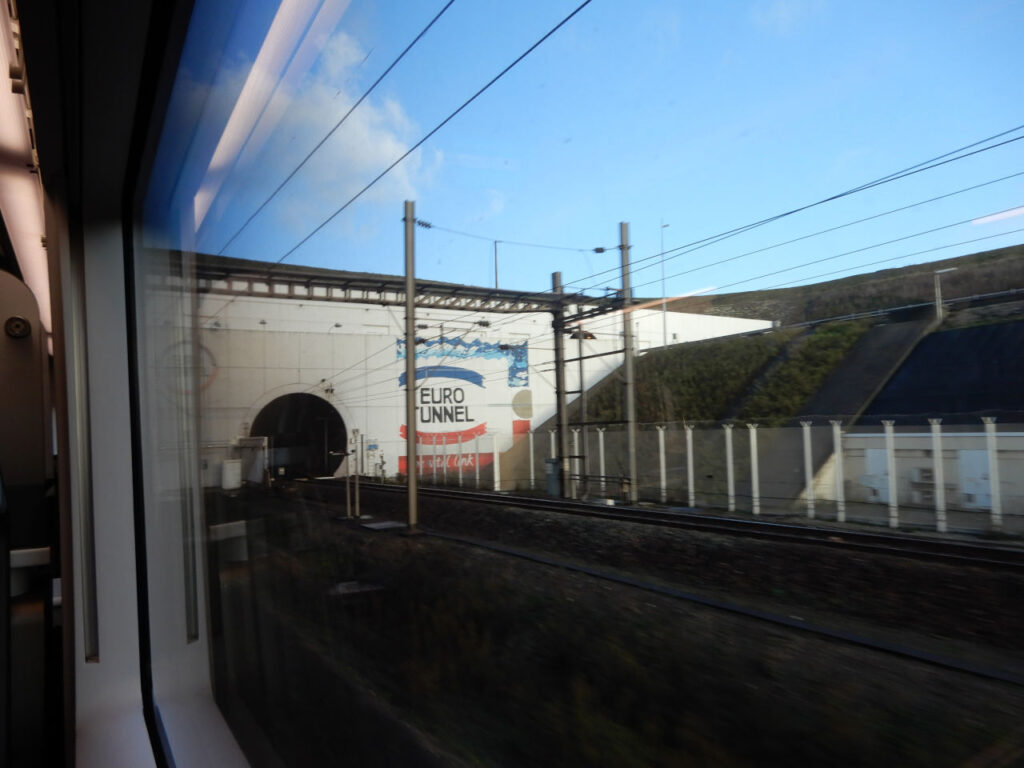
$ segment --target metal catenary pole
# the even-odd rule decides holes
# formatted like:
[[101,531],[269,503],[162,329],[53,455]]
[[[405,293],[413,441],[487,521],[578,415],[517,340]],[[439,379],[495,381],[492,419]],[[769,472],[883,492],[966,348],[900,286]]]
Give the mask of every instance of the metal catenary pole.
[[414,201],[405,201],[405,228],[406,325],[405,330],[406,364],[406,421],[407,517],[407,523],[410,529],[415,529],[418,523],[418,485],[416,432],[417,434],[415,395],[416,384],[415,367],[415,297],[416,293],[415,278],[414,237],[415,224]]
[[582,434],[582,450],[577,447],[574,452],[578,455],[577,462],[578,477],[577,484],[577,496],[585,496],[587,492],[587,477],[588,473],[587,458],[587,395],[584,364],[584,333],[582,324],[577,327],[579,365],[578,366],[580,414],[579,418]]
[[634,504],[638,501],[637,464],[637,439],[635,397],[633,322],[630,306],[632,300],[630,284],[629,224],[623,221],[620,225],[620,246],[623,311],[624,361],[624,384],[625,415],[627,423],[627,442],[629,477],[629,501]]
[[566,406],[564,332],[564,307],[560,299],[563,294],[561,272],[553,272],[552,277],[552,291],[556,301],[552,325],[554,338],[557,429],[560,497],[568,498],[569,461],[568,436],[568,412]]

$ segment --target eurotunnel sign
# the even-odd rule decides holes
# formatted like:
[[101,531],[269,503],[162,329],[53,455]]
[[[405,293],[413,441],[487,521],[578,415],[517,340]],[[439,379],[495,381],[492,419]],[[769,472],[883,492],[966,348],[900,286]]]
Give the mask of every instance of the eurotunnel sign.
[[[494,460],[491,453],[477,453],[477,439],[491,432],[512,433],[514,424],[505,422],[511,412],[512,391],[527,387],[529,383],[527,343],[511,344],[442,337],[417,343],[416,359],[431,363],[416,367],[417,444],[446,447],[441,454],[419,455],[420,471],[430,471],[446,462],[449,469],[458,469],[460,452],[463,469],[475,469],[478,455],[480,466],[487,466]],[[405,342],[397,338],[396,360],[405,360]],[[398,388],[406,387],[405,372],[398,376]],[[405,473],[405,456],[399,458],[399,471]],[[404,440],[408,427],[402,423],[399,434]]]

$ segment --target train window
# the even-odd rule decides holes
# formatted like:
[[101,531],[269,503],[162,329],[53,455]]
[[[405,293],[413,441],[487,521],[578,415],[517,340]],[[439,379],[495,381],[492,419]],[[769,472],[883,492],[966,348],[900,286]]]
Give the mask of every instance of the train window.
[[[153,695],[172,751],[191,726],[196,691],[206,693],[252,765],[428,765],[639,765],[875,762],[899,741],[892,761],[926,765],[946,748],[920,746],[960,727],[920,673],[928,717],[917,716],[892,667],[804,637],[804,608],[827,613],[843,601],[819,585],[865,586],[788,540],[786,561],[713,531],[694,542],[674,527],[699,506],[736,514],[737,498],[804,524],[856,504],[887,515],[913,483],[918,515],[937,501],[930,467],[926,416],[861,432],[839,432],[867,403],[834,397],[832,426],[808,398],[866,333],[876,334],[895,365],[943,315],[939,273],[887,292],[911,321],[870,326],[867,288],[807,289],[820,273],[887,268],[929,252],[1014,244],[1020,176],[1000,153],[1018,151],[1021,126],[1003,134],[1014,78],[1020,10],[1005,2],[937,9],[784,0],[729,4],[457,1],[323,0],[195,0],[139,193],[133,267]],[[792,278],[801,290],[800,308],[782,316],[763,294]],[[879,383],[866,359],[839,378],[876,393]],[[987,731],[967,725],[958,760],[982,752]],[[980,433],[966,437],[971,471],[991,460]],[[842,721],[847,713],[885,712],[892,702],[896,722]],[[416,521],[404,496],[411,477],[425,487]],[[406,317],[406,263],[417,278],[413,317]],[[642,377],[619,363],[628,344],[644,362]],[[635,430],[624,381],[644,414]],[[711,609],[731,595],[738,603],[727,617]],[[902,607],[887,603],[879,623],[892,622]],[[965,689],[965,701],[987,701],[982,687]],[[853,557],[844,561],[859,578],[869,570]],[[859,665],[880,665],[867,685]],[[875,235],[850,234],[871,221]]]

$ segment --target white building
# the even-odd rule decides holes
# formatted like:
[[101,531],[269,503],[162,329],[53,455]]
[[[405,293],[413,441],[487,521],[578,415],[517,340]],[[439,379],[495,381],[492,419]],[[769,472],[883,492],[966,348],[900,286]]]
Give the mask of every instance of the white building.
[[[329,286],[332,278],[342,279],[346,273],[290,267],[259,279],[226,277],[205,280],[197,311],[200,366],[194,385],[200,389],[204,485],[220,485],[223,461],[244,456],[267,435],[266,467],[249,461],[242,479],[260,480],[265,468],[276,474],[342,474],[342,453],[360,449],[363,473],[392,475],[405,472],[405,355],[403,298],[389,288],[351,290]],[[428,285],[434,306],[417,308],[418,428],[421,472],[458,472],[460,451],[463,472],[490,466],[495,449],[501,454],[556,412],[552,316],[524,299],[528,311],[514,314],[477,308],[488,301],[439,296],[436,283]],[[671,313],[666,317],[670,344],[771,328],[771,321]],[[622,348],[622,312],[613,312],[584,322],[585,340],[566,339],[566,358],[609,352]],[[639,353],[662,345],[662,314],[656,310],[642,309],[631,312]],[[585,360],[583,379],[588,388],[621,364],[622,356],[611,354]],[[579,363],[567,364],[567,390],[579,390]],[[465,287],[465,294],[484,295],[487,289]],[[394,287],[402,279],[377,277]]]

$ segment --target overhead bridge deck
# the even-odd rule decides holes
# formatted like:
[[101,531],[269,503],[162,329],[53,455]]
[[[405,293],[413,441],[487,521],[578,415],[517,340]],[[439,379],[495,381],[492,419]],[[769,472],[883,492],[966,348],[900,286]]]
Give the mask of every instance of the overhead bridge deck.
[[[264,297],[393,306],[405,306],[405,277],[368,273],[350,272],[203,254],[195,255],[195,287],[201,293],[243,297]],[[622,305],[618,297],[593,297],[580,294],[554,294],[550,292],[526,292],[417,279],[416,306],[424,308],[513,313],[548,312],[571,305],[596,310],[612,310]],[[190,278],[183,272],[178,275],[159,277],[170,287]]]

